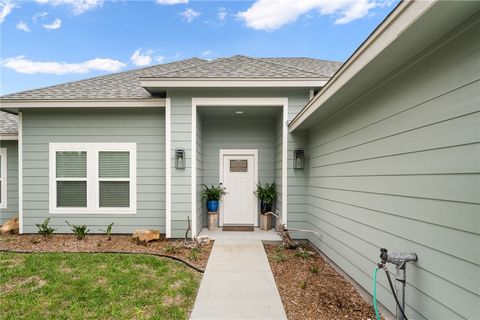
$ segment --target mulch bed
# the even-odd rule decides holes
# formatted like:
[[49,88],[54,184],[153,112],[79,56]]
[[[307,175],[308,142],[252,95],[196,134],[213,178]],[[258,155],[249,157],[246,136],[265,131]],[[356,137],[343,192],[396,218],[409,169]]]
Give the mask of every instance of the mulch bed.
[[[110,241],[106,235],[87,235],[83,240],[78,240],[74,235],[68,234],[54,234],[48,238],[38,235],[31,234],[25,235],[7,235],[0,235],[0,250],[12,250],[42,252],[98,252],[119,251],[124,252],[147,253],[164,254],[182,259],[195,266],[201,269],[205,269],[213,243],[212,241],[209,245],[202,245],[200,251],[193,254],[191,249],[183,247],[180,243],[180,240],[168,240],[164,238],[144,244],[138,244],[128,235],[113,235]],[[172,252],[172,247],[174,247],[176,252]]]
[[375,319],[375,313],[371,304],[362,298],[350,282],[336,272],[333,267],[308,245],[302,246],[305,251],[291,250],[273,245],[264,245],[284,307],[289,320],[302,320],[313,319],[318,320],[329,319]]

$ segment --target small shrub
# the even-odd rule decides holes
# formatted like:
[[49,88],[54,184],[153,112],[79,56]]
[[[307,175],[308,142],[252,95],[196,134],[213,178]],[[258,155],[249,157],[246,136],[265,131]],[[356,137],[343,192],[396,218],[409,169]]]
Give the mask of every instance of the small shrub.
[[177,254],[179,252],[179,248],[176,244],[172,243],[172,244],[167,245],[164,250],[165,253],[168,254]]
[[199,257],[201,250],[199,247],[192,247],[189,254],[189,259],[195,261],[197,261]]
[[317,274],[319,273],[319,269],[318,266],[314,266],[316,265],[310,267],[311,274],[312,273]]
[[76,236],[78,240],[80,240],[84,239],[86,235],[90,232],[90,230],[89,228],[88,230],[86,225],[75,225],[71,224],[67,221],[65,221],[67,224],[69,226]]
[[280,247],[275,248],[273,258],[272,256],[273,261],[278,263],[286,261],[287,259],[284,254],[284,250],[282,246],[278,246]]
[[312,253],[303,249],[304,248],[298,248],[297,252],[295,253],[295,257],[297,257],[305,260],[310,258],[312,255]]
[[48,226],[50,219],[51,218],[47,218],[42,224],[36,224],[36,225],[38,229],[38,233],[44,236],[45,237],[50,237],[52,234],[56,229],[54,229]]
[[111,234],[112,228],[114,224],[113,222],[108,225],[106,230],[100,229],[99,230],[103,232],[108,236],[108,239],[110,242],[111,238]]
[[301,289],[306,289],[307,285],[307,282],[306,281],[302,281],[299,286]]

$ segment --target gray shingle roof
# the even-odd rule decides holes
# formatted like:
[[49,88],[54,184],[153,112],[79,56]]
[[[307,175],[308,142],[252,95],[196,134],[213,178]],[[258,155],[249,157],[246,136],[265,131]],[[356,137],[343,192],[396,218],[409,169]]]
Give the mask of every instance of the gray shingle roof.
[[14,93],[2,96],[2,100],[78,100],[139,99],[153,98],[140,84],[140,77],[177,78],[280,78],[320,78],[331,77],[341,64],[336,62],[307,58],[252,58],[238,55],[227,58],[220,58],[210,61],[195,58],[112,74],[43,88]]
[[342,64],[341,62],[332,61],[301,57],[302,58],[258,58],[261,60],[278,63],[279,64],[291,66],[300,69],[310,71],[315,73],[322,74],[328,77],[332,77]]
[[0,135],[5,134],[14,135],[18,133],[18,117],[15,115],[1,111],[0,112]]
[[152,76],[155,74],[166,72],[181,68],[189,67],[207,62],[208,61],[196,58],[195,58],[138,69],[96,77],[88,79],[53,86],[14,93],[2,96],[2,99],[99,99],[132,99],[151,98],[150,94],[140,86],[140,76]]
[[163,78],[312,78],[327,77],[326,75],[314,71],[310,71],[305,68],[299,68],[293,65],[284,64],[279,61],[271,61],[267,59],[258,59],[237,55],[232,57],[216,59],[206,63],[178,70],[174,70],[170,72],[159,73],[154,77]]

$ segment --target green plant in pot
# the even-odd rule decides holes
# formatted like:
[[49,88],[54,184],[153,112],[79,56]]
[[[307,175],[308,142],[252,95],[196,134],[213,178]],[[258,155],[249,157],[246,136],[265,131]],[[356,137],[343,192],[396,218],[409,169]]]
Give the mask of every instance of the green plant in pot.
[[204,188],[201,193],[201,197],[203,201],[206,201],[207,209],[210,212],[218,212],[219,202],[226,193],[224,187],[220,185],[216,186],[211,185],[210,187],[204,184]]
[[261,203],[261,213],[264,214],[273,210],[273,205],[275,201],[277,198],[277,193],[275,185],[275,183],[266,183],[262,186],[261,182],[257,185],[257,189],[254,193],[257,198],[260,199]]

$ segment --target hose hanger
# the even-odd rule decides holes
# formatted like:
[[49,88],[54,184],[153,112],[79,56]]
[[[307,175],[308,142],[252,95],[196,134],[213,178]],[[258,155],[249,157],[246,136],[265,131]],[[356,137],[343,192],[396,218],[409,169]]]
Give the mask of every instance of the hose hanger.
[[[377,280],[377,273],[379,269],[383,269],[385,271],[390,288],[396,302],[396,319],[399,320],[409,320],[408,319],[405,313],[405,298],[406,276],[406,266],[407,262],[413,262],[418,260],[416,253],[400,252],[390,252],[382,247],[380,256],[381,260],[374,272],[373,279],[373,302],[377,320],[381,319],[378,311],[377,302],[376,286]],[[395,289],[387,268],[387,263],[393,264],[396,266]]]

